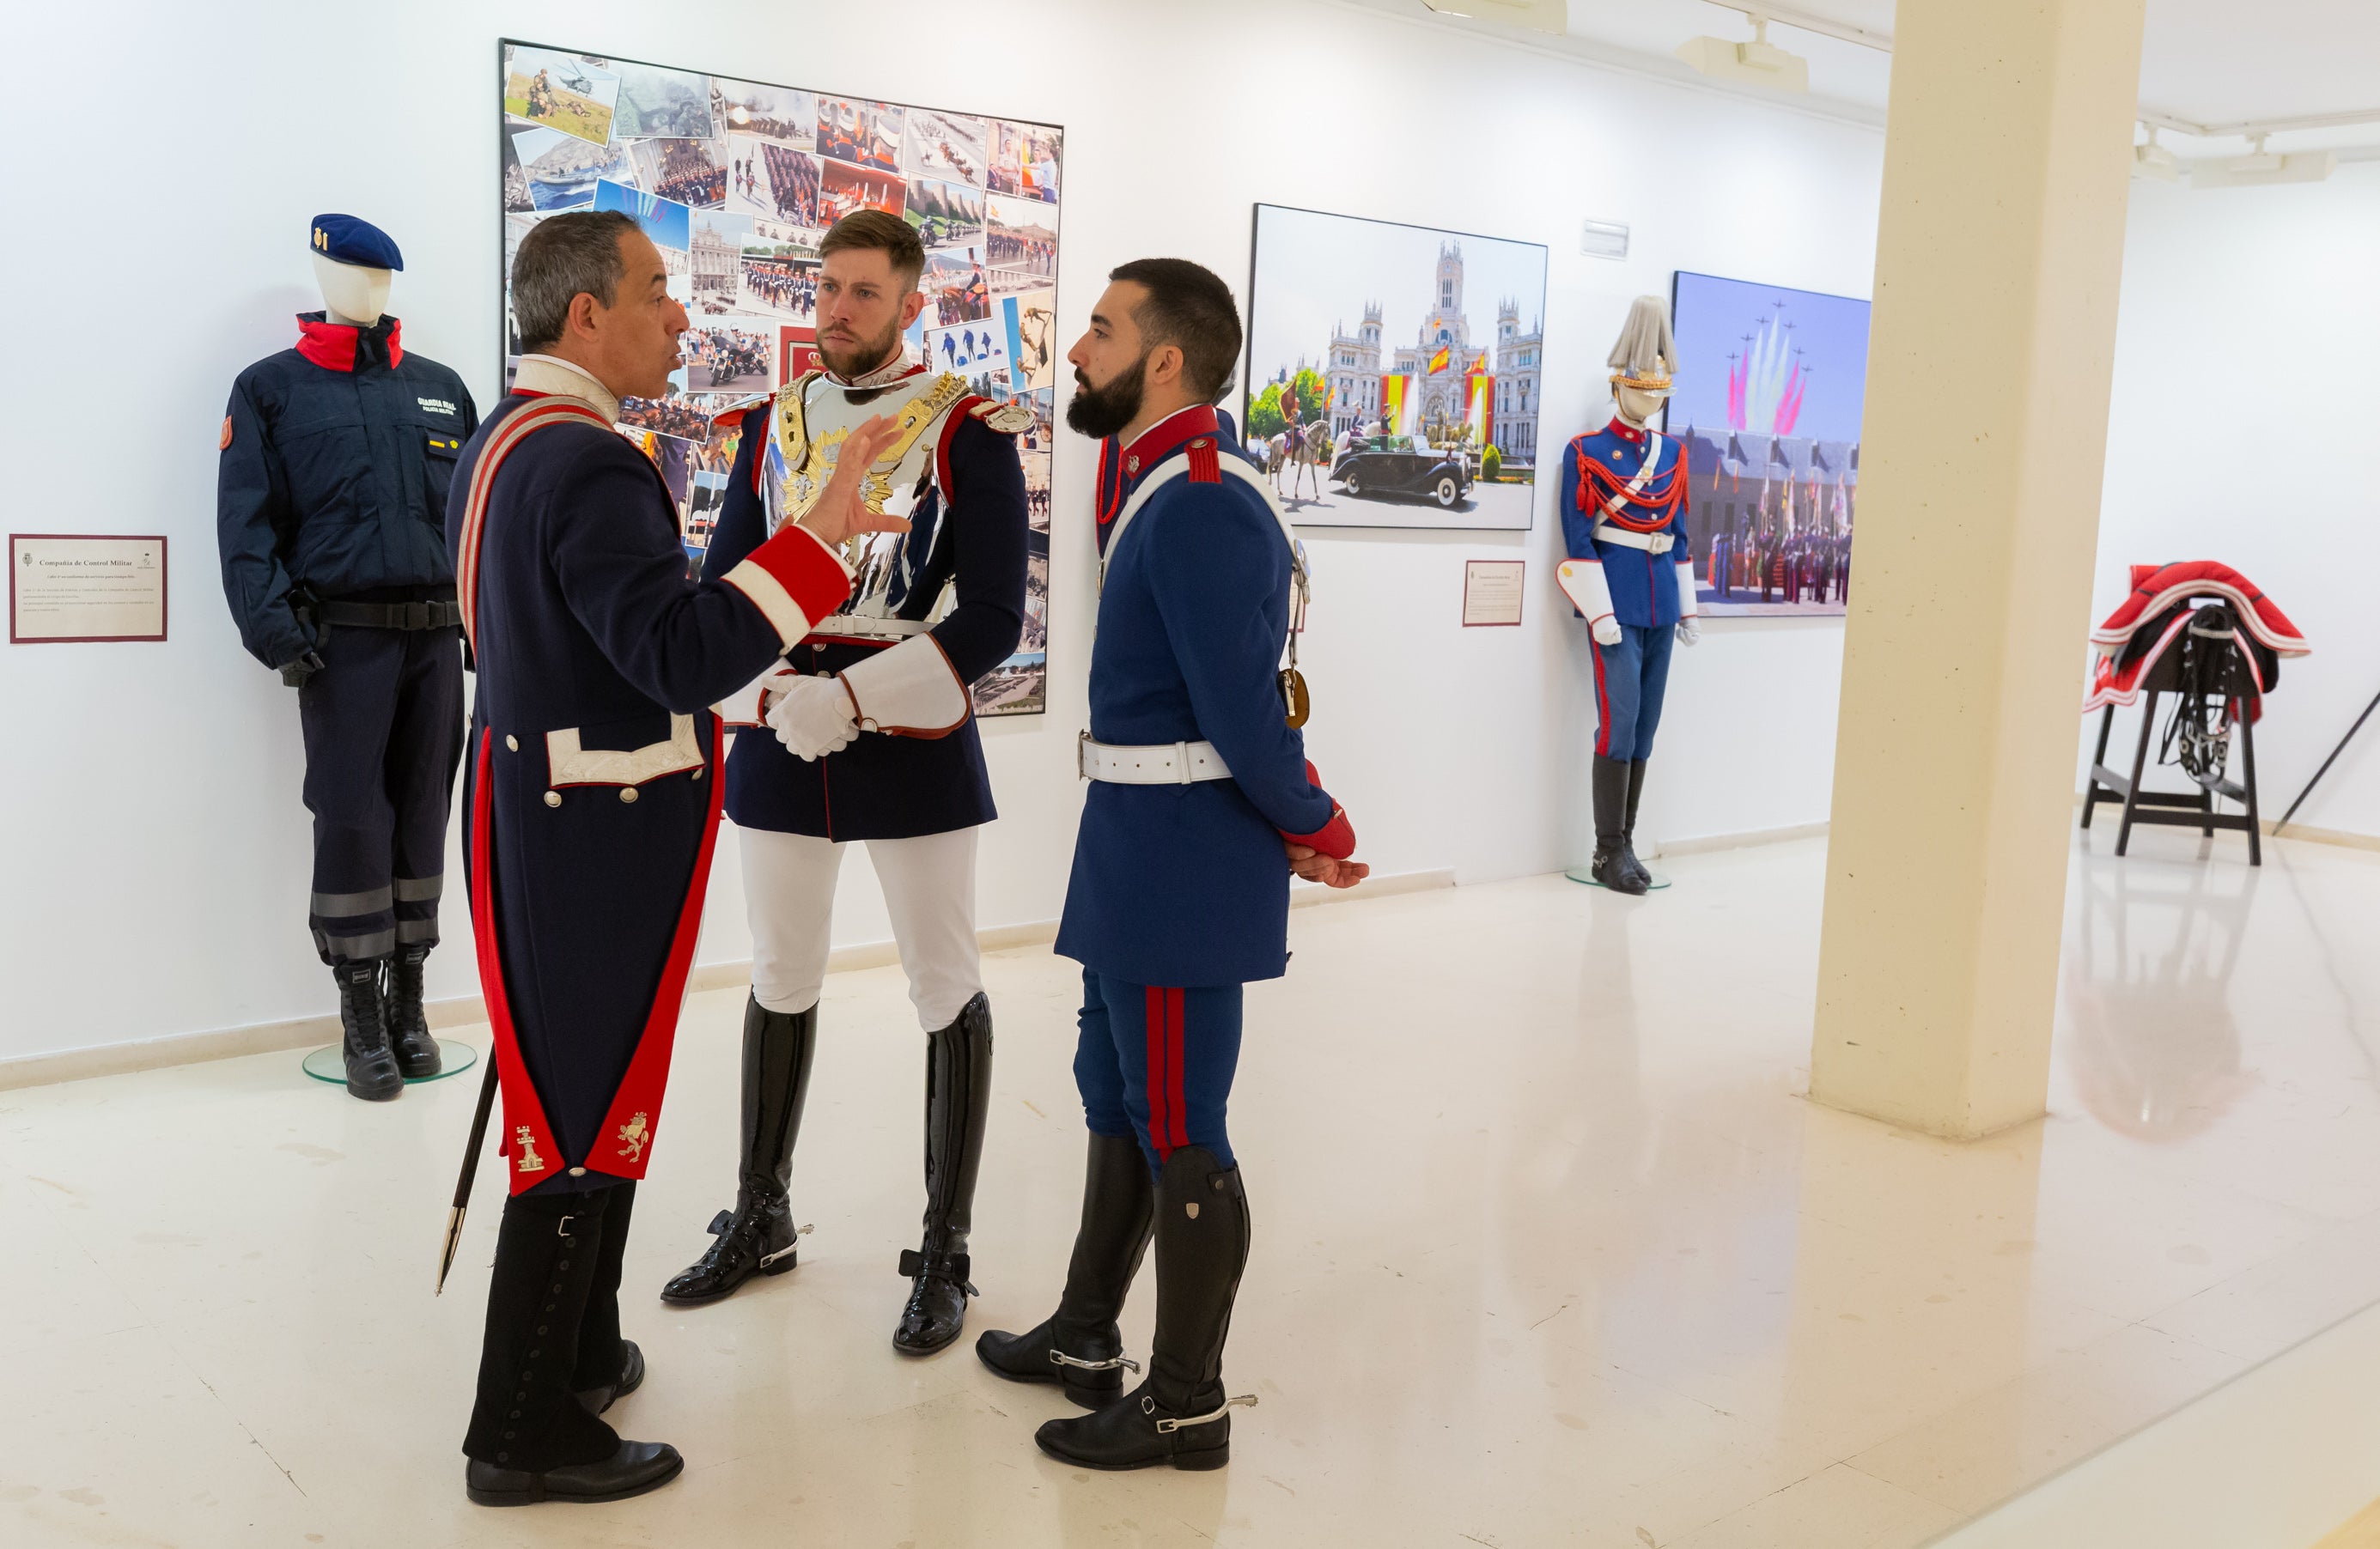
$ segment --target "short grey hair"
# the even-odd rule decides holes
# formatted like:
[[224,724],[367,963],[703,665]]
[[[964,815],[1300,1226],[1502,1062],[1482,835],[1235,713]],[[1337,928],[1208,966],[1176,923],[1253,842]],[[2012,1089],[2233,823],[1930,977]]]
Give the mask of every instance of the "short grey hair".
[[640,230],[637,222],[624,212],[609,211],[564,212],[539,222],[522,240],[516,254],[511,279],[512,304],[524,351],[540,351],[561,340],[565,331],[570,306],[577,294],[590,294],[606,309],[613,305],[625,267],[620,247],[622,236]]

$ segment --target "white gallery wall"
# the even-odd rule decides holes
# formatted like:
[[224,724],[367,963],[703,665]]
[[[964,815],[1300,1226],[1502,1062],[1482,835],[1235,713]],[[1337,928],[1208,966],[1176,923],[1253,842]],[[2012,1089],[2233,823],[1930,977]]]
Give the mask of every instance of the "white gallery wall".
[[[2372,473],[2380,383],[2380,163],[2345,164],[2325,184],[2204,190],[2140,179],[2132,186],[2094,602],[2095,623],[2123,600],[2131,564],[2211,559],[2238,568],[2278,604],[2313,647],[2311,656],[2286,663],[2256,733],[2263,813],[2277,819],[2380,687],[2380,621],[2373,579],[2380,571],[2380,487]],[[2305,803],[2297,823],[2361,836],[2380,837],[2380,714],[2374,717]],[[2109,761],[2126,768],[2140,723],[2138,710],[2119,710]],[[2166,790],[2188,785],[2176,769],[2149,782]]]
[[[15,296],[0,404],[20,454],[8,498],[11,530],[167,533],[174,568],[170,643],[0,650],[6,896],[0,906],[0,1059],[325,1013],[333,1002],[306,934],[309,841],[294,696],[242,652],[220,599],[212,527],[217,430],[229,381],[245,364],[294,342],[293,313],[313,308],[304,235],[314,212],[347,211],[386,227],[408,261],[392,299],[408,347],[460,369],[484,410],[498,391],[496,39],[503,35],[767,80],[1065,125],[1061,337],[1078,334],[1109,266],[1150,252],[1194,257],[1245,285],[1252,202],[1271,201],[1548,244],[1546,440],[1585,430],[1602,399],[1603,357],[1633,295],[1663,292],[1678,266],[1864,296],[1871,274],[1882,136],[1874,129],[1621,73],[1313,0],[1216,0],[1196,6],[1046,0],[903,6],[422,0],[402,11],[287,3],[187,6],[98,0],[16,13],[12,97],[19,123],[70,127],[72,174],[42,184],[40,226],[0,247],[0,292]],[[1465,882],[1554,869],[1574,857],[1590,699],[1582,635],[1551,583],[1560,536],[1548,477],[1529,534],[1310,534],[1318,589],[1304,659],[1318,704],[1309,744],[1381,872],[1451,868]],[[1840,652],[1837,623],[1718,625],[1676,665],[1644,829],[1670,839],[1776,829],[1826,817]],[[1050,714],[986,726],[1002,821],[987,832],[980,875],[984,926],[1040,922],[1059,913],[1080,794],[1072,768],[1090,649],[1092,446],[1065,437],[1058,453]],[[1464,560],[1525,557],[1529,611],[1520,629],[1459,628]],[[747,954],[732,831],[723,836],[702,957],[722,962]],[[432,997],[475,992],[459,886],[450,889]],[[847,945],[888,935],[870,876],[854,859],[835,933]],[[1621,264],[1580,255],[1585,216],[1628,222],[1635,246]],[[2294,434],[2302,397],[2267,398],[2271,434]],[[2270,454],[2241,423],[2242,466]],[[2293,603],[2292,579],[2248,567]],[[2291,538],[2292,564],[2315,569],[2312,546]]]

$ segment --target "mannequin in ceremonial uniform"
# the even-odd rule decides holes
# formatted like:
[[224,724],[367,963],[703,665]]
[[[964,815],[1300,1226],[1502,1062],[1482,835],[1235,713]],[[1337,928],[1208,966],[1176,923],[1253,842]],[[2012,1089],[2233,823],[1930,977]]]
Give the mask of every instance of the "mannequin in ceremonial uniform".
[[[1208,271],[1181,260],[1143,260],[1119,267],[1071,355],[1078,386],[1067,417],[1075,430],[1105,438],[1099,513],[1102,584],[1082,757],[1089,786],[1056,950],[1085,965],[1075,1071],[1090,1134],[1082,1220],[1057,1313],[1027,1334],[985,1333],[976,1348],[991,1371],[1014,1380],[1058,1383],[1094,1414],[1042,1425],[1036,1443],[1059,1459],[1094,1468],[1219,1468],[1229,1458],[1230,1406],[1220,1381],[1223,1347],[1250,1234],[1245,1190],[1224,1122],[1240,1040],[1243,984],[1284,974],[1290,875],[1350,887],[1364,877],[1348,818],[1320,784],[1286,715],[1279,665],[1304,562],[1264,484],[1213,407],[1240,354],[1240,325],[1229,287]],[[1117,1314],[1151,1235],[1157,1250],[1158,1323],[1146,1381],[1126,1395]]]
[[[527,345],[514,388],[463,451],[448,533],[478,672],[466,806],[474,927],[504,1097],[503,1154],[511,1191],[498,1236],[476,1401],[464,1447],[469,1496],[486,1506],[621,1498],[665,1484],[683,1466],[674,1447],[622,1440],[598,1415],[642,1382],[642,1355],[620,1336],[617,1292],[631,1207],[661,1127],[672,1043],[693,951],[721,805],[720,728],[708,708],[760,670],[847,598],[851,575],[831,547],[855,531],[899,528],[858,501],[856,478],[829,488],[803,525],[790,525],[721,577],[687,580],[673,502],[655,466],[613,429],[621,394],[662,397],[688,320],[668,291],[662,256],[625,214],[575,212],[547,218],[519,246],[513,275],[513,305]],[[854,429],[849,445],[871,458],[892,428],[880,418]]]
[[989,1107],[993,1029],[980,974],[975,923],[977,828],[996,817],[968,688],[1014,651],[1023,625],[1028,523],[1014,433],[1031,426],[1029,411],[969,395],[964,379],[907,361],[900,341],[925,304],[917,288],[925,252],[905,221],[866,210],[841,220],[820,243],[818,345],[826,363],[743,415],[740,450],[705,574],[723,573],[801,513],[838,466],[851,428],[875,414],[896,417],[900,430],[871,472],[870,500],[905,508],[911,528],[855,556],[859,589],[730,709],[731,719],[767,724],[737,737],[727,768],[727,811],[739,831],[755,959],[742,1073],[742,1153],[735,1207],[712,1222],[716,1243],[661,1293],[672,1304],[715,1301],[752,1277],[793,1268],[796,1240],[787,1195],[830,950],[833,891],[845,848],[864,841],[882,888],[927,1046],[924,1237],[898,1265],[912,1283],[892,1338],[903,1353],[931,1354],[959,1337],[969,1294],[971,1204]]
[[235,381],[219,441],[218,533],[225,592],[248,650],[297,690],[306,757],[303,797],[315,823],[310,922],[317,951],[337,980],[347,1091],[370,1101],[398,1096],[406,1080],[437,1074],[441,1059],[422,1008],[424,962],[437,941],[447,820],[463,740],[463,670],[454,578],[443,539],[448,485],[460,446],[478,426],[474,404],[456,373],[402,346],[399,320],[383,312],[401,252],[384,231],[346,214],[322,214],[313,221],[309,243],[326,309],[300,316],[298,345],[249,366]]
[[1643,895],[1652,880],[1633,852],[1633,827],[1665,694],[1672,638],[1692,646],[1699,635],[1694,571],[1686,525],[1688,479],[1684,442],[1649,428],[1671,388],[1676,358],[1665,304],[1658,296],[1637,297],[1609,358],[1617,411],[1603,429],[1573,439],[1564,451],[1560,503],[1569,557],[1560,568],[1560,585],[1590,625],[1598,721],[1591,779],[1596,845],[1590,869],[1597,879],[1616,891]]

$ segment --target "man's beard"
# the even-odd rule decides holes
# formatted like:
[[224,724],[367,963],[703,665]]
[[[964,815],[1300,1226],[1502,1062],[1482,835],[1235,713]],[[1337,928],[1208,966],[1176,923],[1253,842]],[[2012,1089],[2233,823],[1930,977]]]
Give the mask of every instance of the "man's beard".
[[1146,352],[1130,369],[1120,372],[1105,385],[1094,389],[1079,368],[1075,373],[1076,391],[1069,403],[1065,419],[1070,429],[1092,439],[1104,439],[1118,434],[1137,418],[1143,403],[1148,356]]
[[875,340],[848,353],[842,353],[821,340],[818,345],[819,354],[832,375],[845,381],[856,380],[888,364],[898,346],[901,329],[897,316]]

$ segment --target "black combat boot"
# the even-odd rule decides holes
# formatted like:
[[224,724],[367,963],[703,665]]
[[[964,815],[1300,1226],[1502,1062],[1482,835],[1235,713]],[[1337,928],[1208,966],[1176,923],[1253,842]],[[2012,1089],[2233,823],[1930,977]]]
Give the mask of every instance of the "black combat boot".
[[1222,1169],[1214,1156],[1201,1146],[1175,1149],[1161,1171],[1156,1190],[1157,1319],[1149,1371],[1139,1387],[1090,1415],[1045,1422],[1035,1438],[1045,1454],[1094,1470],[1127,1470],[1167,1463],[1183,1470],[1220,1469],[1229,1459],[1230,1408],[1256,1403],[1254,1396],[1227,1397],[1221,1380],[1221,1361],[1234,1299],[1249,1249],[1249,1221],[1239,1168]]
[[1621,852],[1623,863],[1649,890],[1652,875],[1633,851],[1633,839],[1638,807],[1645,783],[1647,764],[1645,760],[1634,760],[1627,764],[1628,779],[1621,834]]
[[621,1336],[618,1293],[623,1273],[623,1258],[638,1186],[632,1180],[605,1191],[604,1234],[598,1252],[585,1313],[580,1323],[576,1359],[567,1383],[575,1397],[590,1413],[601,1414],[640,1386],[645,1369],[639,1348]]
[[1640,896],[1648,890],[1648,883],[1633,865],[1633,857],[1626,850],[1624,829],[1631,766],[1628,761],[1597,756],[1592,761],[1591,784],[1596,845],[1589,870],[1596,880],[1615,892]]
[[671,1481],[683,1470],[683,1458],[668,1445],[625,1441],[586,1408],[570,1387],[588,1304],[606,1257],[607,1211],[619,1189],[577,1193],[516,1195],[507,1202],[502,1220],[490,1296],[476,1401],[465,1443],[468,1495],[482,1506],[518,1506],[542,1501],[601,1502],[644,1494]]
[[382,1008],[380,960],[350,960],[336,964],[333,970],[338,985],[346,1090],[355,1097],[373,1101],[390,1100],[401,1095],[405,1082],[390,1046]]
[[907,1355],[931,1355],[953,1342],[963,1330],[967,1298],[977,1293],[969,1282],[971,1208],[988,1115],[992,1049],[992,1028],[987,996],[978,991],[948,1026],[929,1033],[925,1121],[925,1171],[928,1197],[921,1247],[901,1254],[898,1272],[913,1280],[892,1339],[894,1349]]
[[427,1026],[423,1000],[424,964],[431,948],[425,943],[403,946],[387,962],[385,1013],[390,1043],[399,1072],[407,1080],[419,1080],[437,1075],[442,1069],[442,1055],[437,1042]]
[[1090,1134],[1081,1219],[1059,1306],[1053,1316],[1022,1336],[988,1330],[975,1347],[982,1362],[995,1374],[1014,1381],[1060,1384],[1068,1398],[1086,1408],[1099,1409],[1121,1397],[1123,1370],[1140,1371],[1139,1363],[1124,1359],[1118,1319],[1153,1229],[1154,1189],[1145,1156],[1135,1138]]
[[795,1014],[769,1010],[748,999],[744,1029],[742,1076],[742,1157],[735,1208],[718,1213],[708,1229],[718,1239],[695,1265],[670,1280],[660,1294],[662,1301],[679,1306],[723,1300],[756,1274],[780,1275],[795,1266],[797,1236],[789,1207],[791,1156],[798,1131],[815,1049],[817,1007]]

